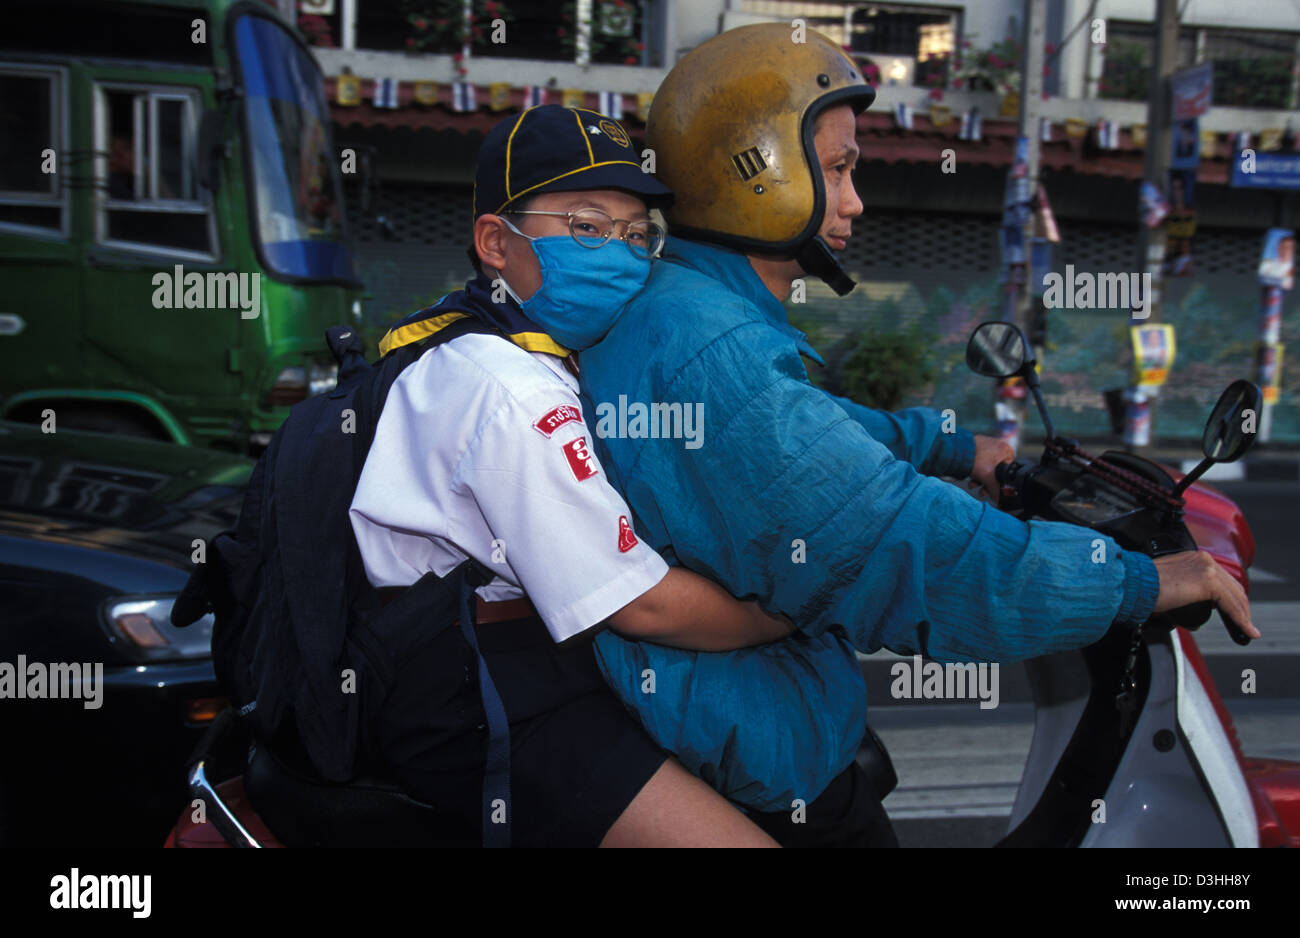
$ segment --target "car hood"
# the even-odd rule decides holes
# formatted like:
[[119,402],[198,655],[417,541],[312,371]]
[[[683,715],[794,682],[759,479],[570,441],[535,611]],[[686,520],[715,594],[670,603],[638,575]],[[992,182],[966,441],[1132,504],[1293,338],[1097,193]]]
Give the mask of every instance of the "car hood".
[[66,430],[46,434],[34,426],[0,421],[0,535],[97,548],[191,569],[195,538],[207,541],[236,522],[253,462],[246,458],[207,450],[133,438]]

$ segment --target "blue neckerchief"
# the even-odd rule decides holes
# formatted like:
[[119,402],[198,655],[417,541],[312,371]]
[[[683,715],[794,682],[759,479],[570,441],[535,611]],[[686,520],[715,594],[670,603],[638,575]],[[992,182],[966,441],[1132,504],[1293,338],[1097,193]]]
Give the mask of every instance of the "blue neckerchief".
[[422,340],[457,320],[471,315],[499,330],[513,342],[528,351],[538,351],[562,357],[569,356],[570,350],[557,343],[540,327],[525,315],[512,298],[506,295],[503,302],[492,302],[493,278],[482,272],[462,289],[442,297],[437,303],[414,312],[393,325],[381,340],[379,346],[381,356],[398,347]]

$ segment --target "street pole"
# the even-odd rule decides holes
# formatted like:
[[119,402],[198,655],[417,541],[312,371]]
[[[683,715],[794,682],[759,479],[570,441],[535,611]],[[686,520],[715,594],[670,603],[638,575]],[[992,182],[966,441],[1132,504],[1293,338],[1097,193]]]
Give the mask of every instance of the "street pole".
[[[1007,271],[1007,317],[1029,333],[1038,291],[1030,280],[1033,269],[1032,244],[1034,213],[1028,209],[1037,192],[1040,160],[1040,124],[1045,57],[1046,0],[1024,0],[1021,41],[1022,61],[1018,116],[1018,138],[1017,157],[1008,180],[1008,200],[1021,205],[1020,239],[1024,264],[1009,264]],[[1010,385],[1004,381],[995,388],[995,414],[998,420],[999,436],[1014,448],[1018,448],[1021,430],[1025,422],[1026,403],[1023,385]],[[1024,167],[1019,166],[1021,152],[1024,158]],[[1023,169],[1023,176],[1015,175]]]
[[[1171,157],[1172,131],[1170,119],[1170,78],[1177,64],[1178,15],[1177,0],[1157,0],[1152,69],[1148,97],[1146,147],[1143,178],[1167,194]],[[1152,229],[1140,223],[1138,234],[1137,270],[1150,274],[1151,290],[1146,309],[1148,315],[1144,319],[1130,318],[1130,325],[1159,322],[1161,318],[1164,262],[1167,242],[1165,222]],[[1130,448],[1150,445],[1154,416],[1150,398],[1135,382],[1130,385],[1124,432],[1125,442]]]

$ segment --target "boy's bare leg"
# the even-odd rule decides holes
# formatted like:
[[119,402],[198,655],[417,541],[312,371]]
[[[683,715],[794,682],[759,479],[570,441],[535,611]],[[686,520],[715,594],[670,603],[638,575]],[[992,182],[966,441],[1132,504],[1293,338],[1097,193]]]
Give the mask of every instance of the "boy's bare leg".
[[687,771],[675,758],[668,758],[650,779],[607,832],[600,846],[605,847],[775,847],[779,845],[707,784]]

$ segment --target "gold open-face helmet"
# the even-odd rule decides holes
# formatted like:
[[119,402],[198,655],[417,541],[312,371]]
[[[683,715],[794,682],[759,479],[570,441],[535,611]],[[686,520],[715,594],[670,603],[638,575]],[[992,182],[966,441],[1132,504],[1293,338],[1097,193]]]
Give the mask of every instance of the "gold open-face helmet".
[[847,104],[860,114],[876,97],[851,58],[823,34],[794,25],[771,23],[735,28],[705,41],[677,62],[656,92],[647,122],[647,144],[655,151],[656,175],[675,193],[676,201],[666,214],[673,233],[750,252],[794,256],[809,274],[821,277],[842,296],[855,286],[818,233],[826,208],[825,186],[814,144],[814,122],[830,106]]

